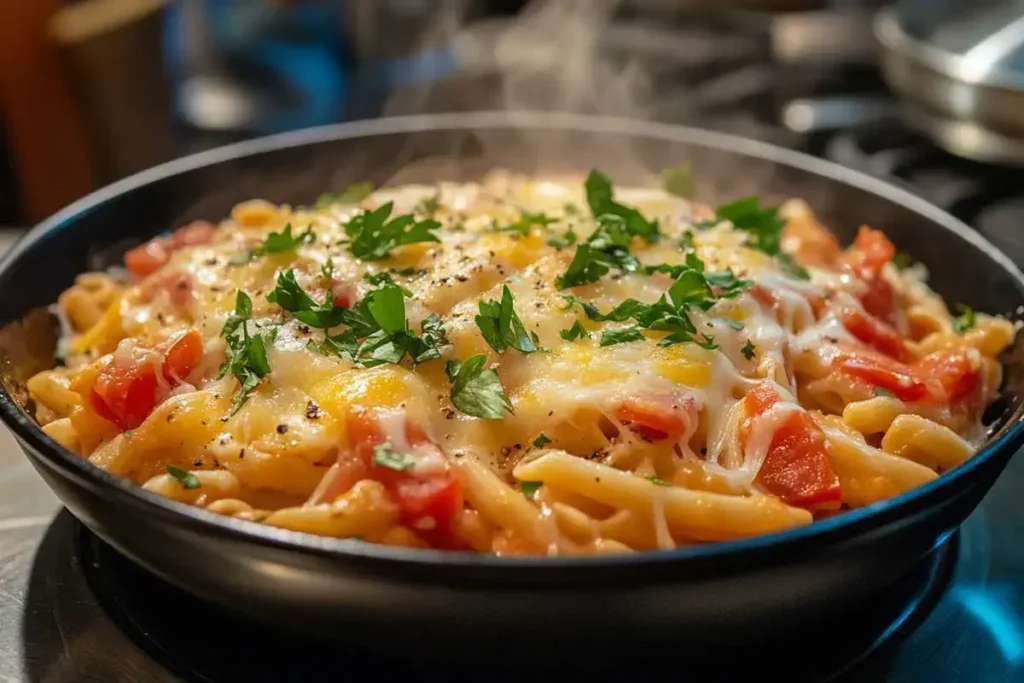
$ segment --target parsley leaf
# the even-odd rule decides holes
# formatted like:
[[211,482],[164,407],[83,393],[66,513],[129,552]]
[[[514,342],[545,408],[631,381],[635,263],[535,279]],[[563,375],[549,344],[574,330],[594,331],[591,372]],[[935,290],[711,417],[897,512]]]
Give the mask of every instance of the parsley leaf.
[[744,329],[744,324],[740,322],[730,318],[721,318],[720,320],[727,326],[734,330],[739,331]]
[[873,389],[873,395],[877,397],[895,397],[895,393],[890,390],[883,387],[875,386]]
[[501,301],[488,300],[479,302],[479,314],[475,317],[475,321],[483,337],[492,348],[500,354],[510,347],[528,354],[538,350],[539,342],[536,334],[529,334],[514,308],[514,298],[508,287],[503,286]]
[[809,273],[789,255],[781,250],[781,239],[785,221],[779,216],[776,207],[761,207],[756,197],[748,197],[717,207],[716,212],[718,219],[729,220],[736,229],[746,232],[748,236],[747,242],[754,248],[777,259],[783,272],[792,277],[800,279],[809,279]]
[[672,168],[664,169],[661,174],[662,186],[669,193],[682,198],[689,199],[693,198],[696,192],[696,183],[692,170],[688,164],[683,164]]
[[741,348],[741,352],[748,361],[753,359],[756,355],[756,351],[755,347],[752,342],[748,339],[745,345]]
[[591,171],[585,182],[585,186],[587,201],[595,218],[599,218],[605,215],[615,215],[622,219],[630,235],[643,237],[649,242],[656,242],[660,237],[659,227],[657,221],[648,221],[634,208],[624,206],[614,201],[610,178],[595,169]]
[[267,236],[262,244],[255,249],[236,256],[229,260],[230,265],[241,265],[249,262],[258,257],[270,254],[282,253],[296,250],[300,246],[314,240],[316,236],[311,227],[297,235],[293,235],[290,222],[280,233],[272,232]]
[[265,331],[250,332],[251,319],[252,309],[251,298],[244,292],[239,290],[236,296],[236,303],[234,311],[227,319],[221,333],[226,338],[226,355],[218,379],[231,374],[240,382],[240,388],[234,398],[230,414],[236,413],[247,399],[251,392],[270,371],[266,350],[267,340],[272,341],[276,335],[276,328]]
[[644,338],[640,327],[636,326],[625,328],[604,331],[601,336],[599,344],[602,347],[623,343],[643,340]]
[[373,184],[369,182],[362,182],[349,185],[342,193],[325,193],[320,195],[317,200],[316,205],[316,209],[322,209],[337,203],[358,203],[370,195],[375,189]]
[[515,232],[524,236],[528,236],[535,225],[543,227],[553,223],[557,222],[557,219],[549,217],[542,213],[533,213],[522,211],[519,219],[515,222],[499,229],[499,231],[506,231]]
[[529,499],[532,499],[533,497],[543,484],[543,482],[535,481],[519,481],[520,488],[524,496]]
[[542,433],[534,440],[533,445],[536,448],[542,448],[553,441],[543,433]]
[[789,253],[779,253],[776,258],[781,270],[786,274],[796,279],[809,280],[810,276],[809,272],[802,266],[796,262],[794,258]]
[[718,218],[730,221],[735,228],[748,233],[748,241],[755,248],[773,257],[781,252],[781,232],[785,223],[778,215],[777,209],[773,207],[760,208],[759,200],[755,197],[747,197],[720,206],[715,210]]
[[439,242],[438,238],[432,231],[440,227],[439,222],[432,220],[417,221],[411,213],[389,219],[393,206],[393,202],[389,202],[375,210],[357,215],[343,227],[349,239],[349,248],[353,255],[364,260],[381,260],[388,257],[393,249],[408,244],[424,242]]
[[664,486],[667,487],[673,485],[669,482],[656,476],[651,476],[653,477],[649,477],[649,481],[654,484],[660,486]]
[[398,287],[406,297],[411,297],[412,293],[410,290],[395,283],[390,273],[385,271],[374,273],[368,273],[364,275],[364,279],[371,284],[377,286],[388,284]]
[[582,285],[597,281],[614,267],[627,272],[636,272],[640,267],[639,261],[629,251],[631,236],[623,219],[618,216],[608,214],[598,217],[596,230],[585,242],[577,247],[574,257],[567,270],[556,279],[556,286],[560,289]]
[[415,212],[421,214],[433,217],[440,208],[440,192],[438,191],[433,195],[422,198],[415,208]]
[[434,313],[425,317],[421,324],[421,335],[414,349],[413,358],[414,363],[417,364],[440,358],[442,347],[449,345],[449,341],[441,319],[438,314]]
[[547,241],[548,245],[560,250],[576,244],[578,238],[575,232],[570,229],[561,236],[555,235],[550,236]]
[[372,461],[374,465],[400,472],[408,471],[414,468],[416,464],[416,459],[412,454],[395,451],[390,443],[384,443],[378,444],[373,447]]
[[892,260],[893,265],[900,270],[904,270],[913,265],[913,259],[907,252],[900,252],[896,253]]
[[483,354],[477,354],[462,362],[451,360],[447,362],[446,373],[451,384],[451,399],[454,406],[465,414],[486,419],[502,419],[505,413],[514,414],[511,402],[505,393],[496,371],[485,368],[486,358]]
[[571,328],[561,330],[560,333],[561,338],[568,341],[572,341],[584,338],[589,338],[590,336],[589,332],[582,326],[581,322],[577,320]]
[[166,472],[180,483],[183,488],[190,490],[196,489],[201,487],[201,483],[197,477],[192,473],[188,471],[173,465],[166,466]]
[[278,275],[274,289],[266,296],[269,302],[276,304],[293,315],[297,319],[311,327],[323,329],[334,327],[343,321],[345,309],[335,305],[329,295],[322,305],[316,301],[298,284],[294,270],[287,270]]
[[953,327],[956,332],[962,334],[976,325],[976,314],[971,308],[961,303],[957,303],[956,309],[959,314],[953,321]]

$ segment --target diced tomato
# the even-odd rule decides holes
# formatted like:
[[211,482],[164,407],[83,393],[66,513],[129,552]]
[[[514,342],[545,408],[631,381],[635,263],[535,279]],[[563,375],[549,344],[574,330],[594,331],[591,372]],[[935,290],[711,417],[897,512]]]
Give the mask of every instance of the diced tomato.
[[[811,509],[837,509],[841,503],[841,490],[839,480],[830,465],[827,438],[810,415],[801,411],[789,413],[776,428],[757,479],[767,490],[789,504]],[[742,438],[745,442],[754,426],[754,420],[762,416],[781,400],[769,380],[752,389],[744,399],[744,408],[747,416],[741,428]]]
[[898,312],[898,299],[895,291],[891,284],[879,274],[863,280],[866,289],[858,297],[861,304],[868,313],[890,324],[895,324],[899,317]]
[[[137,428],[155,408],[158,399],[157,392],[159,383],[152,363],[140,357],[136,363],[122,364],[111,359],[98,373],[89,398],[90,404],[99,415],[124,430]],[[158,346],[155,350],[164,355],[161,371],[165,382],[178,385],[201,361],[203,350],[202,339],[198,331],[190,330]]]
[[[374,447],[385,442],[385,435],[375,415],[367,411],[351,411],[347,418],[347,437],[357,458],[363,463],[367,476],[381,482],[394,497],[399,507],[400,521],[434,547],[452,549],[460,545],[451,532],[453,518],[463,507],[462,482],[451,468],[426,468],[426,472],[416,467],[401,471],[372,463]],[[415,453],[437,448],[431,444],[422,428],[408,420],[405,425],[405,440]]]
[[909,352],[901,338],[894,328],[871,315],[852,307],[845,307],[841,312],[842,320],[847,330],[861,341],[878,351],[898,360],[905,361],[910,358]]
[[348,308],[351,306],[351,302],[349,298],[346,294],[342,293],[335,296],[333,300],[333,304],[335,307]]
[[685,398],[676,399],[668,398],[661,399],[653,398],[632,398],[620,403],[616,409],[616,418],[627,425],[645,439],[651,441],[666,439],[675,441],[682,437],[688,427],[689,409],[692,405],[692,401]]
[[136,276],[143,277],[150,275],[164,265],[170,257],[163,240],[156,239],[134,248],[125,253],[124,259],[126,267]]
[[915,368],[920,375],[938,380],[946,392],[946,400],[952,404],[963,401],[979,393],[982,386],[982,370],[971,358],[971,350],[966,348],[956,348],[934,352],[922,358],[915,363]]
[[835,360],[835,367],[840,371],[892,392],[896,397],[908,402],[920,401],[929,398],[941,398],[942,390],[935,382],[930,382],[911,367],[894,359],[872,350],[855,348],[844,344],[840,353]]
[[156,403],[157,380],[152,368],[140,365],[123,368],[111,363],[98,374],[90,396],[90,403],[99,415],[124,430],[133,429],[139,426],[152,411]]
[[173,252],[184,247],[207,243],[212,239],[215,228],[212,224],[205,221],[195,221],[179,229],[169,236],[155,238],[146,243],[127,251],[124,257],[126,267],[136,276],[141,278],[150,275],[166,264]]
[[895,325],[899,317],[898,297],[893,287],[881,274],[883,266],[894,258],[896,251],[895,247],[882,232],[862,225],[855,241],[843,257],[843,266],[860,281],[864,290],[857,295],[865,311],[887,323]]
[[164,376],[168,381],[175,382],[182,380],[189,375],[194,368],[198,366],[202,359],[203,351],[203,342],[200,333],[196,330],[192,329],[157,347],[165,356],[163,367]]
[[895,246],[891,243],[882,231],[873,229],[867,226],[861,226],[848,257],[855,265],[863,267],[874,273],[880,272],[884,264],[892,260],[896,254]]
[[764,307],[770,310],[774,311],[781,301],[779,299],[772,290],[757,283],[750,291],[754,299]]

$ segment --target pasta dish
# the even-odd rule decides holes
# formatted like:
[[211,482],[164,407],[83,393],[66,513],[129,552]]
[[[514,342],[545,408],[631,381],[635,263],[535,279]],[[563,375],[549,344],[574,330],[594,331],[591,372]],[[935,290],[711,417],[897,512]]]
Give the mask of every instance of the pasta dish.
[[654,550],[748,537],[800,526],[912,490],[970,458],[986,435],[981,416],[1002,382],[999,355],[1017,331],[1009,320],[948,305],[928,287],[926,269],[897,251],[881,231],[862,225],[853,244],[844,248],[799,198],[771,208],[752,197],[709,208],[688,200],[686,169],[673,169],[659,188],[615,187],[600,170],[583,177],[539,179],[496,171],[477,182],[383,188],[360,184],[304,207],[279,206],[257,199],[238,204],[219,224],[195,221],[126,252],[123,267],[80,275],[53,308],[63,327],[57,367],[33,376],[28,384],[36,416],[48,436],[98,467],[181,503],[275,527],[372,543],[510,555],[582,555]]

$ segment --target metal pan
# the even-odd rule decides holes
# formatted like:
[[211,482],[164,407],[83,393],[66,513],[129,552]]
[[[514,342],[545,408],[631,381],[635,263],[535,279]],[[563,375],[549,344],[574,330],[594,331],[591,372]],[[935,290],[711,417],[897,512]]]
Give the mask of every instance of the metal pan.
[[1024,45],[1024,11],[1018,3],[1001,0],[980,0],[976,2],[956,2],[952,0],[904,0],[878,13],[874,31],[882,49],[882,66],[886,81],[904,98],[903,109],[908,121],[954,154],[987,162],[1024,165],[1024,72],[1020,58]]
[[1004,400],[992,411],[992,434],[979,454],[959,468],[906,495],[802,528],[748,540],[615,557],[559,558],[503,558],[390,547],[306,535],[227,518],[167,500],[97,469],[47,438],[25,411],[24,378],[52,362],[52,319],[47,313],[25,314],[50,302],[82,271],[115,261],[123,248],[191,219],[222,217],[235,202],[254,197],[299,204],[354,181],[467,180],[494,166],[539,174],[605,168],[621,183],[647,181],[650,172],[685,161],[695,168],[705,202],[757,193],[771,202],[796,195],[807,199],[847,242],[862,222],[879,227],[932,270],[933,284],[942,295],[986,311],[1014,314],[1024,306],[1024,277],[1004,255],[956,220],[913,195],[839,166],[750,140],[693,129],[628,120],[545,113],[472,113],[387,119],[316,129],[248,142],[182,159],[133,177],[85,198],[33,230],[0,264],[0,320],[10,322],[0,335],[3,386],[0,413],[41,475],[77,517],[116,548],[165,579],[202,597],[275,625],[408,651],[499,653],[511,643],[529,642],[531,653],[549,646],[560,651],[636,652],[634,645],[678,653],[752,641],[806,623],[874,594],[906,574],[955,530],[982,498],[1024,438],[1024,343],[1018,341],[1007,357]]

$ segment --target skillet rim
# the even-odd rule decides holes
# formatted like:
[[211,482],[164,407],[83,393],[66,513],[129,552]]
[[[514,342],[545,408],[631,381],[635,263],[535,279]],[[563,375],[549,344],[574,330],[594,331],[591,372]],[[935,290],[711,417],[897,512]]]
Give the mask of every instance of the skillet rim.
[[[334,560],[360,560],[405,567],[457,568],[498,572],[528,568],[548,575],[569,570],[580,572],[705,561],[712,559],[733,562],[826,547],[872,531],[893,520],[910,517],[915,511],[955,497],[957,491],[970,487],[971,477],[999,455],[1024,443],[1024,404],[1018,406],[998,437],[960,466],[902,495],[804,526],[749,538],[624,555],[569,557],[499,557],[469,552],[406,548],[312,535],[226,517],[154,494],[127,480],[110,474],[54,442],[0,385],[0,418],[34,454],[26,457],[85,488],[153,518],[145,524],[170,523],[193,532]],[[900,205],[974,245],[1011,278],[1024,305],[1024,275],[1012,261],[977,232],[929,202],[907,190],[861,172],[813,156],[749,138],[692,127],[626,118],[555,112],[474,111],[367,119],[299,130],[248,140],[185,156],[135,174],[90,193],[31,229],[0,261],[0,286],[23,252],[45,235],[70,227],[77,217],[141,186],[210,165],[279,150],[340,140],[439,130],[562,129],[588,133],[614,133],[637,138],[669,140],[725,154],[755,158],[817,175],[861,190]]]

